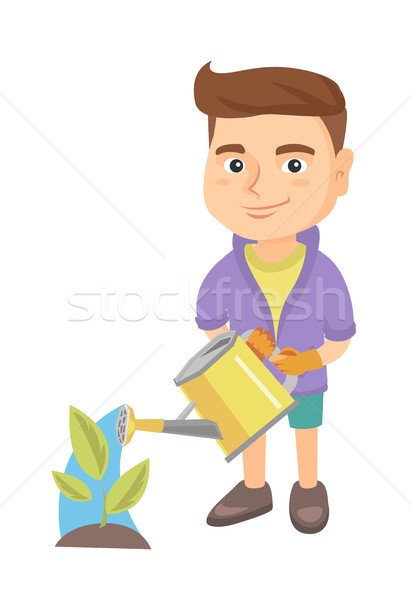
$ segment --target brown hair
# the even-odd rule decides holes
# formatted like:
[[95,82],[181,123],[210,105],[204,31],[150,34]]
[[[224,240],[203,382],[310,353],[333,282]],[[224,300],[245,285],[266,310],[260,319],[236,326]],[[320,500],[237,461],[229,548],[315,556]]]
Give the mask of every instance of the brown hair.
[[199,110],[208,115],[209,133],[209,146],[212,140],[217,117],[228,118],[245,117],[266,114],[276,114],[310,116],[317,116],[321,118],[328,130],[336,153],[342,149],[345,135],[347,112],[345,106],[345,99],[338,85],[330,79],[319,74],[303,70],[279,67],[266,67],[227,73],[216,73],[210,70],[210,62],[202,67],[196,77],[194,87],[195,103]]

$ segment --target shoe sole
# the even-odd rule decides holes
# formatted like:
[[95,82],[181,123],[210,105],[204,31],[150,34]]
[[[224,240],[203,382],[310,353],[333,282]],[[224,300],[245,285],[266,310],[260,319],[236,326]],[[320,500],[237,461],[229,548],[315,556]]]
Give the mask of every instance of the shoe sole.
[[273,508],[273,504],[266,506],[247,513],[229,518],[216,519],[208,516],[206,521],[209,526],[216,527],[221,527],[228,526],[240,523],[257,517],[270,512]]

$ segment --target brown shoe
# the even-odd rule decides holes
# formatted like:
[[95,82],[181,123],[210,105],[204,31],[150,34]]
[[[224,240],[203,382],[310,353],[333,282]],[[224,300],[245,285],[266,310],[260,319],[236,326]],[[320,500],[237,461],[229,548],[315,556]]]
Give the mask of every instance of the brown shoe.
[[262,488],[248,488],[242,480],[212,509],[207,518],[207,524],[217,527],[231,525],[257,517],[270,511],[273,507],[271,489],[267,482]]
[[302,488],[298,481],[294,484],[291,491],[289,508],[290,516],[293,526],[299,531],[303,533],[316,533],[322,530],[326,526],[329,516],[329,509],[327,493],[326,489],[322,482],[318,481],[317,486],[313,488]]

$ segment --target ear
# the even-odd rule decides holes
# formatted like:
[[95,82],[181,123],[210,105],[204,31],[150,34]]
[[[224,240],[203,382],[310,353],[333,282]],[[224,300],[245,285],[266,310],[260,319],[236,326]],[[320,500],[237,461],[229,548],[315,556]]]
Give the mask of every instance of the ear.
[[352,166],[353,162],[353,152],[349,149],[344,148],[337,153],[335,160],[335,164],[334,179],[336,191],[337,196],[342,196],[347,193],[349,182],[349,172]]

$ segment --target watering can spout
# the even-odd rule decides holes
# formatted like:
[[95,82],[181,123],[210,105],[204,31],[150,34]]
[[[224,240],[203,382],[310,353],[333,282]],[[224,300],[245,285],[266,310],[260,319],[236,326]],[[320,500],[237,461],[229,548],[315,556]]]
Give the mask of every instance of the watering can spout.
[[117,439],[122,446],[127,445],[131,440],[136,430],[141,431],[160,433],[167,433],[214,439],[223,439],[219,429],[215,422],[208,419],[200,420],[185,420],[185,419],[197,403],[193,401],[175,420],[153,419],[136,419],[132,408],[127,405],[123,405],[120,410],[116,425]]

